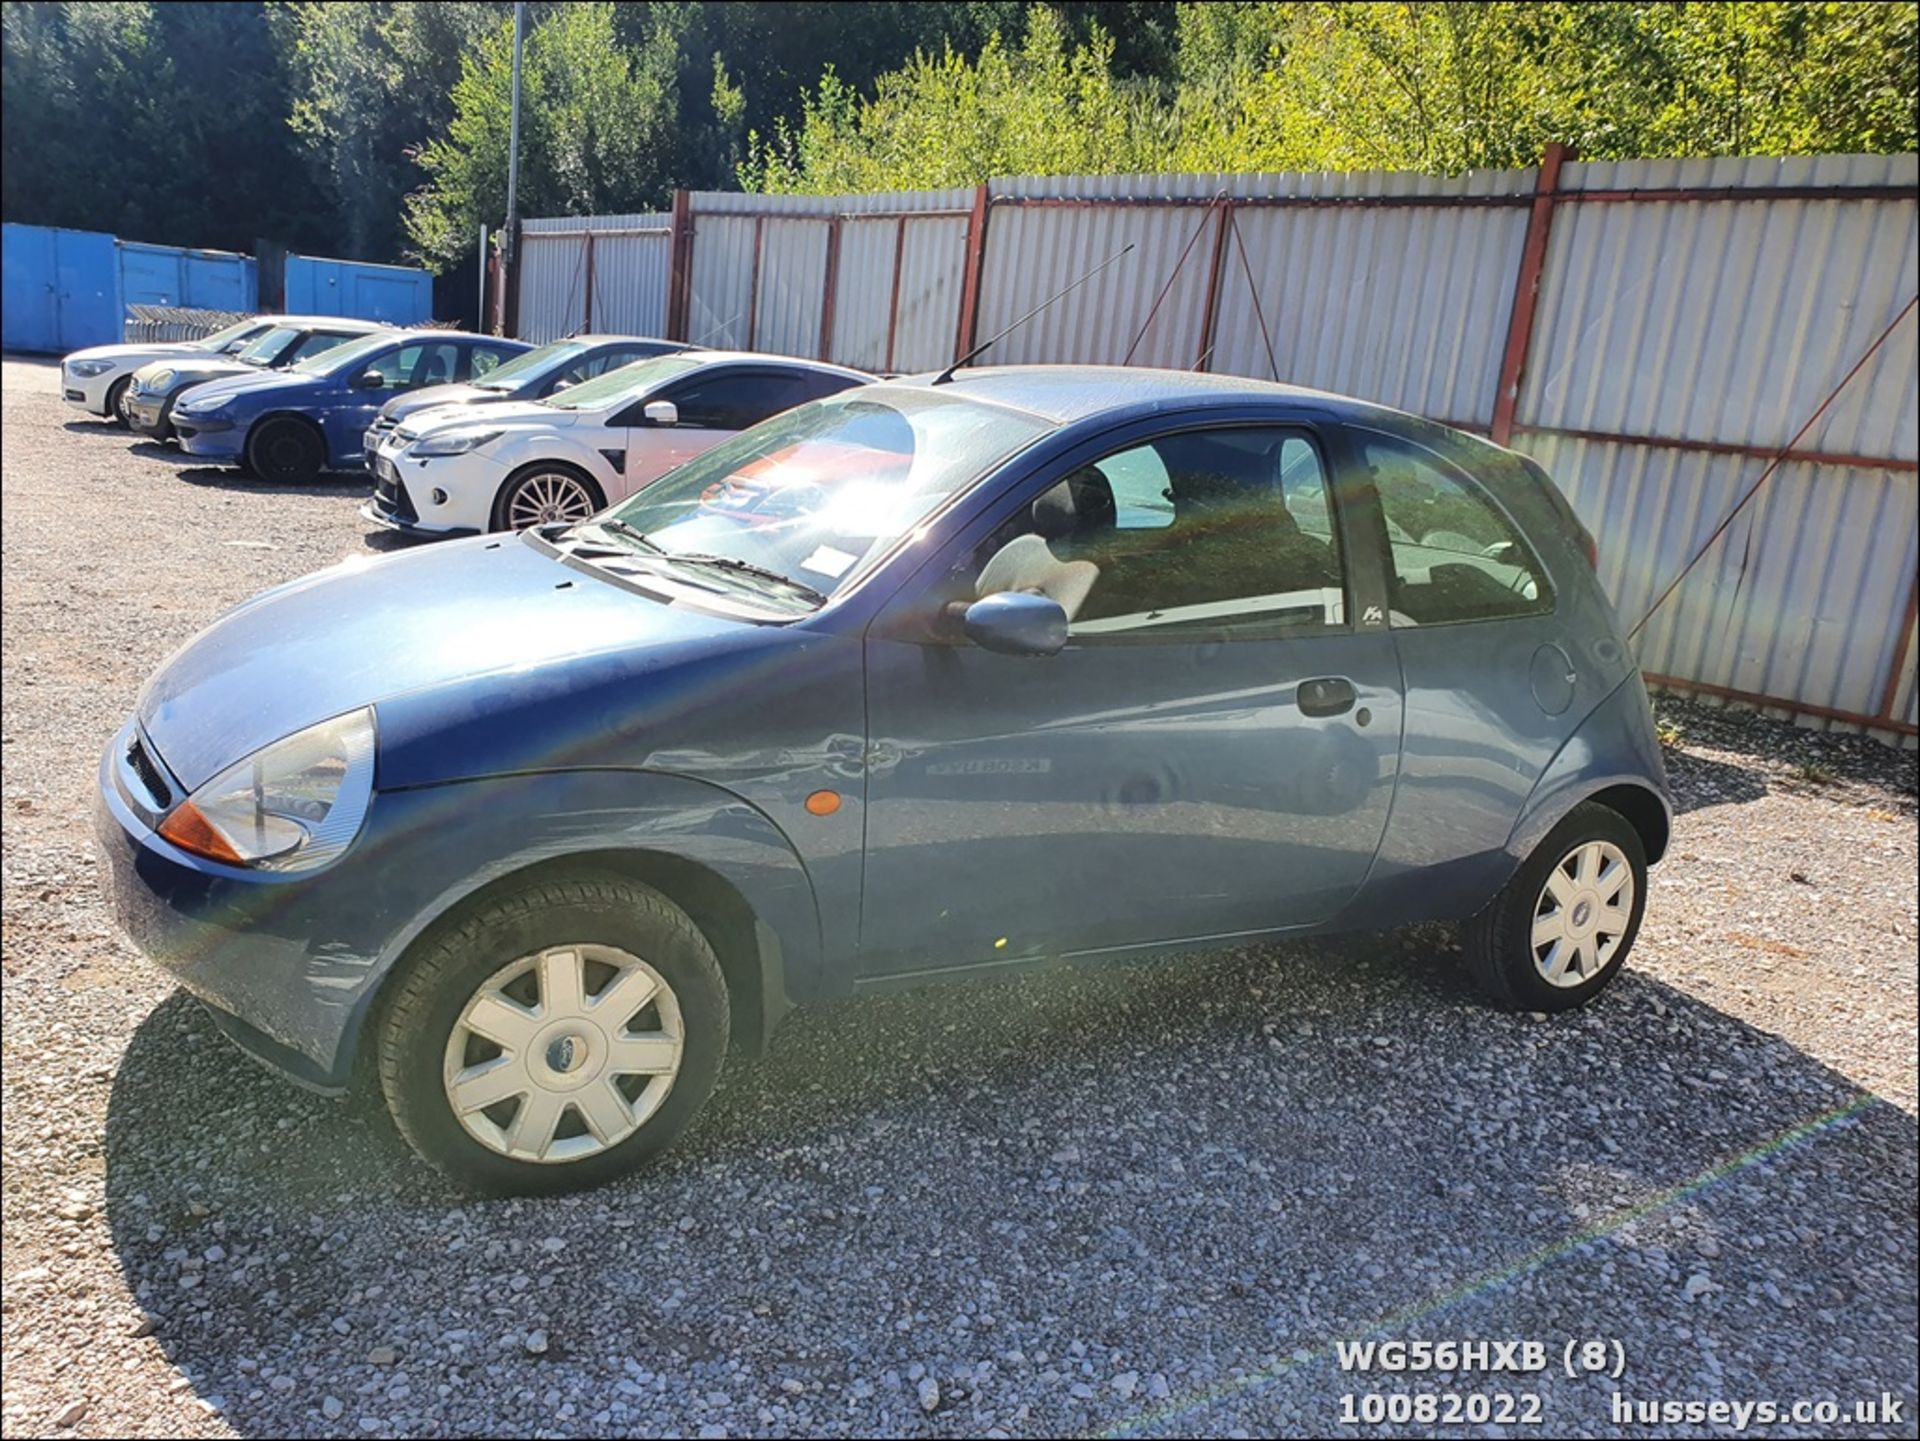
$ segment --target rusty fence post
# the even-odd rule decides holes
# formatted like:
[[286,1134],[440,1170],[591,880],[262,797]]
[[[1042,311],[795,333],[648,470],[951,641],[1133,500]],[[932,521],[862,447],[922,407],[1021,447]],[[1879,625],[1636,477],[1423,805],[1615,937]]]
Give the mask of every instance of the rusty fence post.
[[590,335],[594,328],[593,321],[595,278],[595,235],[589,228],[585,235],[583,317],[581,333]]
[[1895,707],[1913,639],[1917,619],[1920,619],[1920,574],[1916,574],[1910,593],[1903,623],[1897,634],[1896,647],[1881,699],[1879,714],[1885,721],[1896,722]]
[[829,222],[824,270],[824,285],[818,354],[819,360],[831,362],[835,315],[837,282],[843,218],[837,214]]
[[1223,195],[1219,202],[1219,212],[1203,304],[1203,316],[1197,356],[1193,369],[1197,371],[1210,371],[1217,321],[1220,276],[1228,232],[1232,222],[1233,198]]
[[1570,153],[1569,147],[1558,142],[1546,145],[1540,163],[1510,315],[1490,433],[1495,444],[1508,445],[1512,434],[1520,384],[1523,376],[1537,310],[1538,295],[1561,168]]
[[982,184],[977,186],[968,225],[967,241],[954,356],[957,360],[974,348],[989,211],[989,186]]
[[694,227],[689,191],[676,188],[672,197],[667,323],[667,338],[684,342],[688,337],[691,284],[691,264]]

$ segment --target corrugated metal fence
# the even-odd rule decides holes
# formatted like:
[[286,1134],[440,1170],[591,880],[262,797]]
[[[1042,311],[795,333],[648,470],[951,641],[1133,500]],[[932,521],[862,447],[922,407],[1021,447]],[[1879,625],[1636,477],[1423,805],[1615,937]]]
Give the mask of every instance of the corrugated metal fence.
[[518,283],[519,335],[539,341],[578,330],[621,331],[817,356],[877,371],[925,370],[945,363],[1130,243],[1132,253],[1002,342],[992,361],[1134,363],[1267,376],[1383,402],[1491,436],[1539,457],[1601,539],[1603,576],[1625,621],[1637,623],[1763,474],[1767,483],[1639,632],[1639,656],[1654,683],[1913,742],[1916,735],[1916,461],[1920,454],[1920,368],[1912,313],[1867,352],[1920,290],[1919,156],[1576,163],[1554,148],[1539,167],[1444,178],[1415,174],[1187,175],[1002,180],[971,190],[818,198],[677,192],[672,213],[526,222]]

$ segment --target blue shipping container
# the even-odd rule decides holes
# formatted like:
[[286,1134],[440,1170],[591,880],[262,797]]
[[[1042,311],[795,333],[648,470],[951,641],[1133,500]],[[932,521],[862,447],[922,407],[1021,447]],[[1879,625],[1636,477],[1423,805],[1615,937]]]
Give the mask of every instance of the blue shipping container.
[[289,254],[286,259],[285,276],[286,309],[290,313],[340,316],[382,321],[398,325],[415,325],[432,318],[432,276],[421,269]]
[[60,353],[93,345],[117,342],[121,337],[121,306],[115,237],[102,233],[7,223],[0,230],[0,271],[4,271],[0,339],[6,349]]
[[251,313],[258,308],[257,266],[252,257],[230,252],[202,250],[119,241],[122,305],[149,304]]

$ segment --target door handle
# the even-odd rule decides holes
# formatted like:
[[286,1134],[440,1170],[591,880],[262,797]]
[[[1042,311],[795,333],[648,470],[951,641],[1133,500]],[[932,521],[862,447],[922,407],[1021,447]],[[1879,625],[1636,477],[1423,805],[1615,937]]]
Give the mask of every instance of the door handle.
[[1297,703],[1302,714],[1311,717],[1329,717],[1342,714],[1352,709],[1356,700],[1356,693],[1351,681],[1340,677],[1328,677],[1303,681],[1297,689]]

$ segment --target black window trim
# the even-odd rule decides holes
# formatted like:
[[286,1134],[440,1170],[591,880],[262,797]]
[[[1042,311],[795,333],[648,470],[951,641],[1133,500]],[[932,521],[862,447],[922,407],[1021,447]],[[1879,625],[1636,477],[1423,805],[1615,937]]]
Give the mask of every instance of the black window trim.
[[1386,510],[1363,454],[1367,436],[1376,436],[1431,457],[1437,467],[1485,504],[1503,521],[1527,556],[1530,570],[1537,584],[1542,587],[1544,604],[1537,601],[1529,608],[1505,615],[1470,617],[1394,626],[1388,609],[1388,627],[1395,635],[1465,625],[1486,625],[1535,620],[1557,614],[1559,604],[1558,592],[1549,569],[1526,530],[1486,484],[1481,483],[1466,467],[1429,445],[1403,433],[1373,425],[1350,422],[1346,425],[1354,451],[1354,463],[1361,469],[1373,494],[1372,517],[1378,532],[1374,539],[1380,557],[1389,598],[1398,574],[1392,550],[1392,538],[1386,527]]

